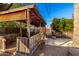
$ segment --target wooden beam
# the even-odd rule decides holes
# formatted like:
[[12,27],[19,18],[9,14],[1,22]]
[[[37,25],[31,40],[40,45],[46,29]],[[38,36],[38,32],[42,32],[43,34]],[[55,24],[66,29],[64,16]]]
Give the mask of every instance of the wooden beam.
[[28,38],[30,38],[30,18],[29,9],[27,9],[27,26]]
[[[33,11],[30,11],[30,15],[32,20],[35,22],[35,25],[37,23],[37,25],[40,25],[40,21],[42,23],[44,22],[40,19],[41,18],[36,15],[36,13],[34,13]],[[43,25],[43,24],[42,25]]]
[[38,20],[39,21],[44,24],[46,24],[39,12],[38,12],[36,8],[30,10],[33,10],[31,11],[31,15],[35,15],[33,17],[37,18]]
[[40,19],[45,25],[46,23],[40,14],[36,7],[36,6],[32,9],[34,9],[33,13],[34,11]]
[[4,14],[0,14],[0,22],[8,21],[12,21],[25,20],[26,19],[25,10],[21,11],[12,13]]
[[41,21],[39,20],[41,19],[36,16],[31,16],[32,19],[39,19],[36,21]]
[[39,13],[35,7],[34,9],[32,9],[34,14],[39,18],[41,19],[41,15],[40,17]]
[[26,18],[27,26],[28,38],[29,39],[28,42],[28,48],[29,46],[30,35],[30,12],[29,11],[31,10],[27,9],[26,14],[26,16],[27,20]]
[[[34,12],[36,11],[31,11],[31,14],[30,15],[37,18],[40,22],[41,21],[40,17]],[[33,9],[32,8],[32,10],[33,10]]]

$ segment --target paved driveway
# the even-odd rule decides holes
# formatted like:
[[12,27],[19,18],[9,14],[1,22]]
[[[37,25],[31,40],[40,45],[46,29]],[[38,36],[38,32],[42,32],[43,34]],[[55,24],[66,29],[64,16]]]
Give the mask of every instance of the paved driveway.
[[41,50],[35,51],[37,52],[33,55],[40,56],[66,56],[70,53],[68,53],[69,49],[69,47],[67,47],[68,42],[72,42],[71,41],[70,39],[61,38],[51,39],[53,38],[48,38],[48,41],[47,39],[46,44],[43,50]]

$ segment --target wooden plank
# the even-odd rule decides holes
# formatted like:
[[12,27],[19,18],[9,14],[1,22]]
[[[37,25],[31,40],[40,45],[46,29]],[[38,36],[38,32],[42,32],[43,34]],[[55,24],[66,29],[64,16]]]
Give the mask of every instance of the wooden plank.
[[17,40],[17,52],[21,53],[28,54],[30,53],[29,49],[27,45],[28,45],[27,42],[28,42],[28,38],[26,37],[18,37]]
[[23,11],[21,11],[16,13],[12,13],[1,15],[0,16],[0,22],[8,21],[12,21],[21,20],[25,20],[26,18],[25,10]]
[[10,9],[6,11],[0,12],[0,15],[10,13],[16,12],[28,9],[28,8],[31,9],[29,8],[34,8],[34,4],[26,6],[13,9]]
[[[31,49],[31,55],[33,55],[33,52],[34,54],[36,50],[39,49],[43,49],[45,43],[44,39],[44,35],[40,33],[39,33],[35,35],[30,38],[31,40],[30,47],[31,47],[30,51]],[[32,43],[32,41],[33,41],[33,42]],[[32,45],[33,45],[33,46],[32,47]]]

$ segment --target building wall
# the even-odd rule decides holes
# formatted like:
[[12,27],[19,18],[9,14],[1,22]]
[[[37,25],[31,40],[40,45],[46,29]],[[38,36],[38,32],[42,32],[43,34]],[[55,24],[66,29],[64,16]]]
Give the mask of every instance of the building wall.
[[73,40],[73,46],[75,47],[79,47],[79,3],[75,3],[77,4],[74,4],[74,27]]

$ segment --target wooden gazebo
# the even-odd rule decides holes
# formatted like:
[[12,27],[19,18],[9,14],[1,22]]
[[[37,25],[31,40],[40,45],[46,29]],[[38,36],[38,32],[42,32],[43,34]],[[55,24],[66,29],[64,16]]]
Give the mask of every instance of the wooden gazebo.
[[[42,17],[39,13],[35,5],[34,4],[26,6],[13,9],[12,9],[5,11],[0,12],[0,22],[13,21],[18,21],[20,24],[19,28],[20,26],[20,37],[17,38],[16,51],[18,53],[28,54],[26,53],[32,54],[36,51],[34,50],[37,50],[38,47],[42,46],[43,43],[45,43],[45,26],[46,24]],[[39,33],[32,36],[30,34],[30,24],[36,26],[34,27],[39,27],[39,28],[43,30],[39,32]],[[21,24],[22,22],[26,23],[27,27],[26,26],[28,37],[22,37],[22,31]],[[3,44],[2,42],[2,49],[6,50],[4,49],[6,49],[5,40],[2,40]]]

